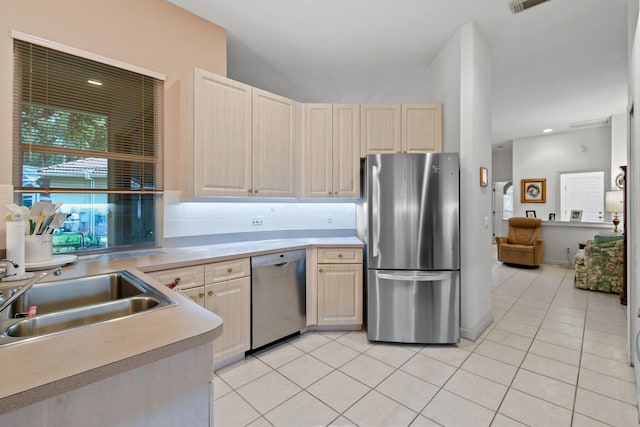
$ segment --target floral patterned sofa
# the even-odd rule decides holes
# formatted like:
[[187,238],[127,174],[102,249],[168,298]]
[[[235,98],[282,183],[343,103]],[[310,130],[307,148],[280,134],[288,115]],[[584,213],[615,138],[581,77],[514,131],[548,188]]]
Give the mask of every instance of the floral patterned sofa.
[[576,272],[574,281],[575,287],[583,289],[595,290],[605,292],[620,293],[623,286],[623,268],[624,236],[597,236],[592,240],[588,241],[585,248],[578,251],[575,257]]

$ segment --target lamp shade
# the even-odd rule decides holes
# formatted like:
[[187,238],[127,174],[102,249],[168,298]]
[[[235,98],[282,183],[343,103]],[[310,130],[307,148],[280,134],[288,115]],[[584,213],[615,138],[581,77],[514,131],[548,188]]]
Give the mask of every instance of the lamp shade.
[[605,211],[614,213],[618,212],[622,212],[624,210],[624,206],[623,191],[621,190],[617,190],[615,191],[607,191],[605,197]]

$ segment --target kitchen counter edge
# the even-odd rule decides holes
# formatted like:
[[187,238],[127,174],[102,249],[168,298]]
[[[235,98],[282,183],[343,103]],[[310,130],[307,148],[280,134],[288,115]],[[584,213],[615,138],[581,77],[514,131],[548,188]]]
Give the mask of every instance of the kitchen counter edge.
[[[10,345],[0,348],[0,362],[5,367],[0,394],[0,414],[4,414],[83,386],[211,342],[222,333],[222,318],[189,301],[144,273],[258,255],[277,251],[327,246],[363,246],[362,242],[353,236],[332,238],[302,238],[253,241],[174,248],[160,248],[150,251],[131,251],[129,257],[103,255],[82,257],[74,264],[63,267],[63,275],[56,280],[62,280],[123,270],[130,271],[175,300],[179,304],[142,315],[97,324]],[[2,283],[3,287],[17,285]],[[154,336],[154,332],[163,336]]]

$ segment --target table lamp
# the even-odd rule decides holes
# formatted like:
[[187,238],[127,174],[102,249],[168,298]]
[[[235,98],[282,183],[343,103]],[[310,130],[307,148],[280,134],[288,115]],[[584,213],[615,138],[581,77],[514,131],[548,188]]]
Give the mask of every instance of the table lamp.
[[624,205],[623,190],[616,190],[614,191],[607,191],[605,197],[605,212],[615,213],[612,221],[614,225],[614,232],[619,233],[618,224],[621,223],[617,213],[624,211]]

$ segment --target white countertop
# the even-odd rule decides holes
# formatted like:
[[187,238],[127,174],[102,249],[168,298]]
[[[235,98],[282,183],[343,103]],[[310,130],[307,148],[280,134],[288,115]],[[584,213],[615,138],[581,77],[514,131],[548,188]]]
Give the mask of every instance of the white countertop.
[[[222,319],[162,285],[144,272],[174,268],[272,252],[315,246],[364,246],[356,237],[337,237],[332,238],[306,238],[280,239],[173,248],[159,248],[137,251],[83,256],[75,263],[62,268],[63,274],[53,280],[60,280],[126,270],[139,277],[174,299],[179,304],[130,317],[96,324],[0,347],[0,364],[4,367],[0,387],[0,415],[30,404],[155,361],[209,342],[221,334]],[[0,283],[0,288],[15,287],[19,282]]]

